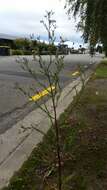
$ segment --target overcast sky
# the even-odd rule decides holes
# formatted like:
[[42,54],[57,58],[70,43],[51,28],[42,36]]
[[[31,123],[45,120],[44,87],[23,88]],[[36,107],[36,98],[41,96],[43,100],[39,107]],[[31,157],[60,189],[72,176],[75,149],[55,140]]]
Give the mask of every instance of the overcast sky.
[[57,31],[56,29],[57,36],[62,36],[67,39],[76,42],[80,42],[81,40],[80,38],[81,34],[76,32],[76,28],[75,27],[76,23],[72,17],[70,21],[67,15],[66,14],[66,10],[64,10],[64,4],[65,0],[0,0],[0,33],[10,34],[15,35],[29,35],[33,33],[36,35],[34,36],[40,35],[42,39],[43,37],[45,40],[46,36],[46,32],[43,26],[40,22],[44,15],[46,10],[48,10],[48,11],[52,9],[55,13],[54,18],[56,19],[57,25]]

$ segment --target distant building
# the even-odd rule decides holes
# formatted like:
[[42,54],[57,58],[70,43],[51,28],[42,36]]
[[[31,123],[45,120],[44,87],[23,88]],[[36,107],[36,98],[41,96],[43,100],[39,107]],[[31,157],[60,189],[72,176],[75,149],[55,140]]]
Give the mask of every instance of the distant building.
[[0,46],[3,45],[9,45],[7,44],[12,43],[12,41],[16,39],[18,37],[14,36],[0,33]]
[[14,41],[17,37],[5,34],[0,33],[0,55],[10,55],[10,49],[13,45],[13,39]]
[[1,56],[5,56],[8,55],[6,56],[11,55],[11,51],[9,46],[0,46],[0,54]]

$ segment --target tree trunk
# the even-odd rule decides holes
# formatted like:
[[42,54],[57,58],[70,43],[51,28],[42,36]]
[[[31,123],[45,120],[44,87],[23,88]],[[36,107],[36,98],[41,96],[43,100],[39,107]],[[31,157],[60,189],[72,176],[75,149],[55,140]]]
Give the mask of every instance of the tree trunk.
[[106,58],[107,56],[107,43],[104,44],[104,50]]
[[105,51],[105,55],[107,58],[107,47]]

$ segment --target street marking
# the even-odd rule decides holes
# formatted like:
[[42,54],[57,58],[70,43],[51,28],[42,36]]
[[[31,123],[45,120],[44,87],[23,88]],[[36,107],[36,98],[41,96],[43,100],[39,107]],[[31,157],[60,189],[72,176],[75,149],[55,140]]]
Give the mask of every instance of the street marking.
[[77,72],[72,73],[72,76],[75,76],[81,73],[79,71],[75,71]]
[[50,90],[55,90],[55,86],[51,86],[53,87],[49,87],[41,92],[40,92],[33,96],[28,100],[32,101],[36,101],[43,97],[47,95],[52,91]]

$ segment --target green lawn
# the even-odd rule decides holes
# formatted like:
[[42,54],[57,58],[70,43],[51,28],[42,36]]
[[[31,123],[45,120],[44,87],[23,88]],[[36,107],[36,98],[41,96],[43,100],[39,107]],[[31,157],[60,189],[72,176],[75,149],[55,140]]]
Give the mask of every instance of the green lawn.
[[107,78],[107,60],[103,60],[99,66],[96,70],[95,74],[96,76],[96,78]]

